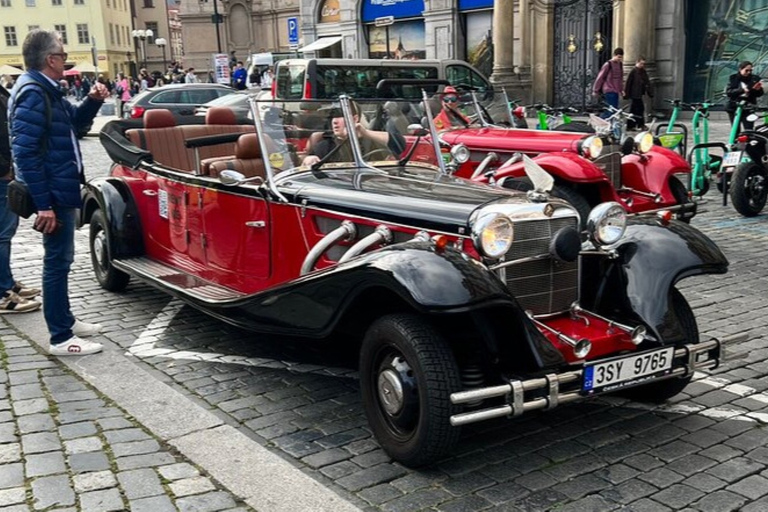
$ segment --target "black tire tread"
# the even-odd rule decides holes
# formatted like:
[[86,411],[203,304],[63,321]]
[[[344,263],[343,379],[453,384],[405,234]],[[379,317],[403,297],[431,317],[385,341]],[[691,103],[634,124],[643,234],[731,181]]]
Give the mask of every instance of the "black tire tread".
[[[637,401],[653,403],[661,403],[678,394],[691,382],[692,374],[684,377],[673,378],[625,390],[621,393],[627,397]],[[669,298],[672,308],[679,320],[683,331],[688,334],[686,343],[699,343],[699,333],[695,316],[686,299],[675,287],[670,289]]]
[[735,170],[731,179],[729,191],[731,196],[731,200],[734,207],[737,212],[746,217],[752,217],[758,215],[763,209],[765,205],[765,199],[759,207],[751,206],[745,194],[746,181],[749,176],[749,172],[753,167],[762,172],[765,177],[768,178],[768,171],[759,164],[752,162],[740,164]]
[[587,219],[591,210],[591,206],[583,195],[569,186],[559,184],[554,186],[551,192],[553,196],[566,200],[576,209],[580,216],[580,230],[586,229]]
[[[671,177],[669,183],[670,189],[672,194],[675,198],[677,204],[682,205],[686,204],[690,202],[690,200],[688,196],[688,192],[684,184],[676,177]],[[691,218],[685,218],[682,222],[690,223]],[[702,192],[702,195],[706,193],[706,190]]]
[[[366,335],[361,352],[361,383],[364,378],[363,373],[364,363],[362,359],[369,349],[368,345],[374,336],[381,336],[382,331],[393,329],[402,335],[406,333],[426,378],[426,389],[428,396],[428,410],[424,419],[429,422],[430,435],[428,441],[417,453],[405,458],[391,454],[397,460],[407,466],[419,466],[430,462],[447,453],[458,441],[462,429],[450,425],[449,417],[458,412],[459,408],[450,402],[450,394],[461,389],[461,384],[455,359],[451,350],[440,334],[430,325],[416,315],[408,314],[391,314],[378,319],[371,327]],[[386,445],[382,443],[384,450],[389,452]],[[370,413],[366,410],[371,423]]]
[[115,268],[111,264],[111,248],[107,248],[110,254],[110,265],[106,272],[101,272],[98,268],[98,264],[93,249],[93,241],[99,229],[104,230],[109,242],[109,234],[106,220],[102,211],[98,209],[93,212],[90,221],[89,244],[92,263],[97,280],[103,289],[114,292],[119,292],[124,290],[127,286],[130,279],[130,275]]

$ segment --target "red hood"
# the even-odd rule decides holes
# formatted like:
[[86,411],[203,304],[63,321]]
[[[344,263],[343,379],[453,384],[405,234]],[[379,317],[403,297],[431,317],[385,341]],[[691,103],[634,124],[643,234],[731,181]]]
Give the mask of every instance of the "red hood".
[[527,153],[558,152],[565,150],[578,152],[577,143],[585,138],[590,134],[538,130],[491,128],[470,128],[466,129],[458,129],[441,132],[440,137],[452,146],[459,143],[463,143],[471,150],[523,151]]

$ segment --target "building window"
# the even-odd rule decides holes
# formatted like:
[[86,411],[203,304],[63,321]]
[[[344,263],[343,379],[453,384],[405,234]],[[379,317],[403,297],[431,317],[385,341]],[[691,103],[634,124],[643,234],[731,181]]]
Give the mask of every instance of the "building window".
[[28,27],[28,31],[31,32],[40,28],[40,26],[38,25],[29,25]]
[[67,32],[66,25],[62,24],[58,24],[60,25],[54,25],[54,30],[58,32],[61,36],[62,44],[66,45],[68,44],[67,37]]
[[77,5],[84,5],[84,0],[74,0],[74,4]]
[[115,43],[114,32],[114,28],[112,23],[109,23],[109,28],[110,44],[114,45]]
[[11,0],[0,0],[0,7],[11,7]]
[[158,23],[156,22],[146,22],[146,29],[151,30],[152,30],[153,34],[153,38],[148,38],[147,41],[148,44],[153,44],[156,38],[161,37],[158,31]]
[[10,47],[18,46],[18,42],[17,37],[16,30],[15,26],[5,26],[4,29],[6,45]]
[[78,42],[80,44],[89,44],[90,36],[89,38],[88,25],[86,24],[77,24],[77,28]]
[[121,27],[118,25],[115,26],[115,31],[116,41],[118,46],[121,45]]
[[146,8],[153,8],[154,6],[153,4],[153,0],[144,0],[143,3],[143,7]]
[[61,6],[62,4],[62,0],[52,0],[52,6]]
[[28,7],[35,7],[36,1],[34,0],[25,0],[25,5]]

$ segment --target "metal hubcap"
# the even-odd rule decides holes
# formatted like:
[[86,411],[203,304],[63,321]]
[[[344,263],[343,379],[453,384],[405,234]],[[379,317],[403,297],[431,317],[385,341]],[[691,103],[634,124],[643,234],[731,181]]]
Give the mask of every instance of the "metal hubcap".
[[104,231],[100,231],[94,238],[93,247],[94,253],[99,264],[101,268],[106,268],[108,259],[106,244],[106,236]]
[[403,386],[396,372],[391,369],[386,369],[379,374],[378,381],[378,391],[380,400],[386,412],[391,415],[395,415],[402,410],[404,402]]

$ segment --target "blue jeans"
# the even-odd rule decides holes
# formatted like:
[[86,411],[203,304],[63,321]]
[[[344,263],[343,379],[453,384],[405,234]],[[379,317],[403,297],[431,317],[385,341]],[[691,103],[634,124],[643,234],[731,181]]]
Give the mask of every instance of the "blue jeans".
[[[614,92],[603,93],[603,98],[605,102],[615,108],[619,108],[619,94]],[[606,118],[610,117],[612,114],[610,111],[606,110],[601,117]]]
[[10,263],[11,259],[11,245],[12,239],[16,232],[19,221],[18,216],[8,208],[7,199],[8,181],[4,179],[0,179],[0,295],[6,291],[12,289],[15,283],[14,279],[12,275]]
[[42,283],[43,295],[43,313],[51,338],[51,344],[62,343],[72,337],[72,329],[75,319],[71,312],[68,294],[68,277],[74,258],[74,240],[76,224],[77,208],[55,208],[57,218],[60,223],[59,227],[53,234],[43,235],[44,259]]

